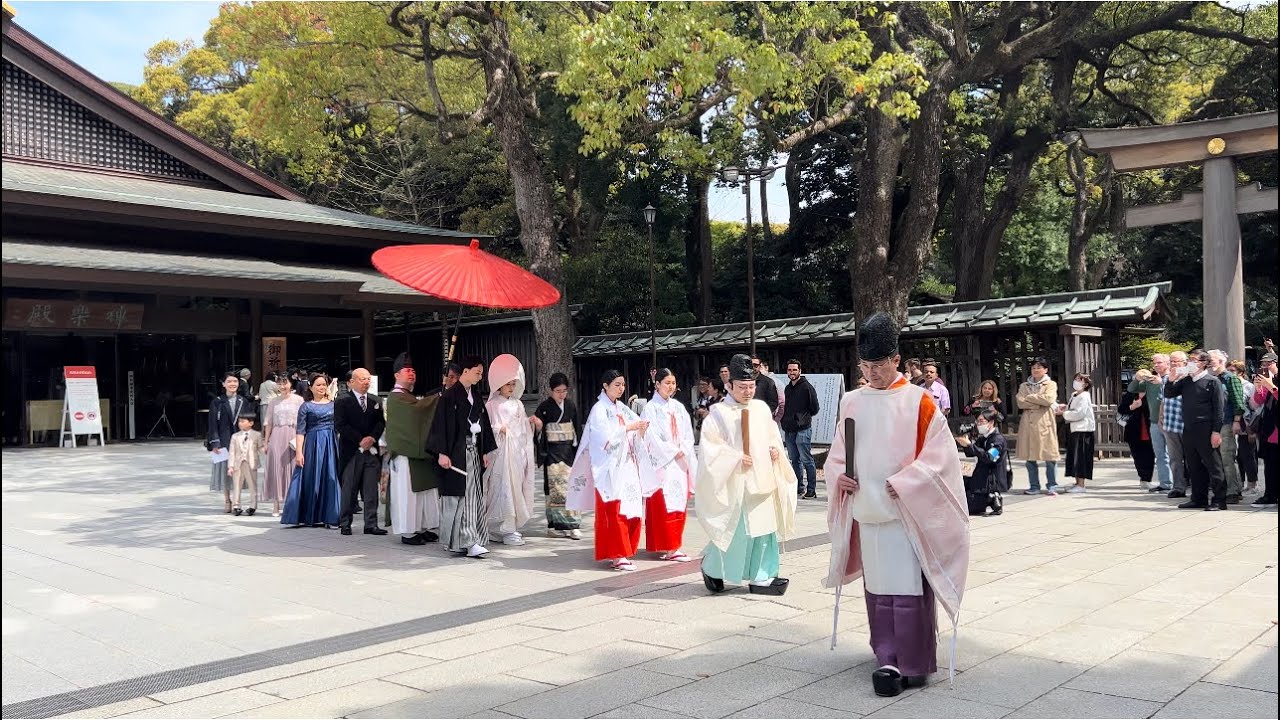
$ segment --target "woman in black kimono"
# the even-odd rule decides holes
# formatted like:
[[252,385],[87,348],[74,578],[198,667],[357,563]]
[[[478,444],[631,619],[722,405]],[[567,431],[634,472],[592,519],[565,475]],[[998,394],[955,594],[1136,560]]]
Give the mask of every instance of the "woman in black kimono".
[[549,537],[581,539],[579,514],[565,509],[570,471],[576,455],[581,429],[575,405],[568,398],[569,389],[567,375],[557,372],[550,377],[549,384],[550,395],[535,410],[536,425],[539,430],[537,459],[544,471],[544,489]]

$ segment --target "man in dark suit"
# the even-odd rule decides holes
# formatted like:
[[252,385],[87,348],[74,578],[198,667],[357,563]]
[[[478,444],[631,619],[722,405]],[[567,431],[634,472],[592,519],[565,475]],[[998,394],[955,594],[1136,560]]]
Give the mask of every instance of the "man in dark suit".
[[335,429],[339,437],[339,471],[341,479],[342,498],[339,524],[342,535],[350,535],[357,493],[363,495],[364,534],[386,535],[387,531],[377,525],[378,488],[381,466],[377,443],[385,428],[385,418],[381,404],[376,396],[368,395],[372,375],[365,369],[359,368],[352,371],[348,393],[335,401],[334,410]]
[[758,356],[752,356],[751,361],[756,383],[756,391],[755,398],[762,400],[768,405],[771,412],[775,414],[780,403],[780,396],[775,381],[768,373],[767,366]]
[[[1183,453],[1191,478],[1192,498],[1177,507],[1184,509],[1227,510],[1227,490],[1222,461],[1219,451],[1222,440],[1220,433],[1225,397],[1221,382],[1209,372],[1209,354],[1203,350],[1194,350],[1189,356],[1187,365],[1180,369],[1180,376],[1175,382],[1166,382],[1163,393],[1166,398],[1181,397],[1184,427],[1182,435]],[[1213,491],[1213,500],[1211,504],[1209,494],[1211,486]]]

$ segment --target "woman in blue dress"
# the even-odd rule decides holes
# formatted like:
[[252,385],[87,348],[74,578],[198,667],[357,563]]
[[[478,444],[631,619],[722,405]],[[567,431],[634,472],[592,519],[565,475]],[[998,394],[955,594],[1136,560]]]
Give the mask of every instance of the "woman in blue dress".
[[312,400],[305,402],[298,411],[296,431],[296,463],[280,523],[293,526],[330,527],[339,523],[340,497],[337,463],[338,458],[337,439],[334,427],[333,403],[329,393],[329,378],[321,372],[312,377],[310,385]]

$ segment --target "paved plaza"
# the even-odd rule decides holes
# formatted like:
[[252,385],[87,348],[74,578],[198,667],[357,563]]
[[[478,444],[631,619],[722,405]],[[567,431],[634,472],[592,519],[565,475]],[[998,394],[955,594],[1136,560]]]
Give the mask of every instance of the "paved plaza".
[[[962,615],[954,689],[941,671],[931,686],[888,699],[873,695],[865,609],[857,583],[844,596],[838,647],[830,650],[833,595],[819,584],[826,568],[825,502],[801,501],[797,537],[782,556],[791,591],[777,599],[737,592],[709,598],[693,563],[678,566],[640,557],[638,573],[611,573],[592,561],[590,533],[581,541],[545,538],[540,522],[528,525],[525,547],[494,546],[487,560],[454,559],[437,546],[409,547],[390,538],[281,527],[267,510],[252,518],[221,514],[221,496],[209,493],[207,456],[196,442],[174,442],[101,448],[16,450],[3,453],[3,700],[5,717],[912,717],[1277,717],[1277,513],[1236,506],[1228,512],[1177,511],[1167,500],[1139,491],[1128,461],[1103,461],[1096,487],[1085,495],[1010,499],[1004,517],[974,519],[971,570]],[[691,519],[686,548],[697,553],[705,537]],[[949,632],[940,639],[940,666],[946,666]]]

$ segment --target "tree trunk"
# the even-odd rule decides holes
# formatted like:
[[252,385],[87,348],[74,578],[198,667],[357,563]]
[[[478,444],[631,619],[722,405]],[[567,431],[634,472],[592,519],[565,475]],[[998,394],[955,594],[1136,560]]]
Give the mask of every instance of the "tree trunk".
[[905,322],[909,287],[904,290],[899,286],[899,280],[889,269],[894,194],[903,140],[898,121],[873,108],[868,114],[866,126],[866,148],[858,164],[859,182],[858,211],[855,215],[853,229],[853,248],[848,260],[852,288],[853,308],[858,323],[877,310],[887,312],[900,324]]
[[709,193],[712,182],[707,178],[691,174],[686,177],[689,207],[685,224],[685,245],[690,287],[689,306],[697,308],[697,317],[700,324],[710,323],[711,291],[713,272],[709,209]]
[[[1095,183],[1090,180],[1082,143],[1077,142],[1069,147],[1066,156],[1067,170],[1074,187],[1072,212],[1070,222],[1068,253],[1068,286],[1071,291],[1082,291],[1101,281],[1105,275],[1106,267],[1091,273],[1088,264],[1088,246],[1092,237],[1112,212],[1112,173],[1110,163],[1105,164]],[[1094,186],[1101,190],[1101,198],[1096,207],[1090,210],[1091,190]]]
[[958,302],[989,298],[994,275],[994,262],[987,262],[988,246],[996,246],[986,237],[983,219],[984,194],[990,159],[989,151],[971,158],[954,172],[955,190],[952,195],[951,208],[951,234],[956,289],[954,300]]
[[487,75],[490,79],[505,72],[509,80],[492,113],[492,121],[502,148],[512,182],[517,213],[521,226],[520,240],[532,272],[561,290],[561,298],[557,305],[532,312],[538,353],[537,377],[530,382],[531,387],[544,388],[552,372],[564,372],[569,378],[569,387],[576,387],[572,350],[574,331],[563,282],[561,260],[556,244],[555,215],[552,190],[528,128],[524,102],[514,81],[515,69],[508,64],[514,56],[505,47],[485,59]]
[[958,173],[952,203],[953,262],[956,274],[955,302],[986,299],[991,296],[994,274],[1000,243],[1030,185],[1031,174],[1037,160],[1047,145],[1050,137],[1044,131],[1029,130],[1018,142],[1010,158],[1003,185],[993,200],[989,209],[985,207],[986,187],[989,176],[990,155],[973,160],[983,164],[980,178],[965,171]]

